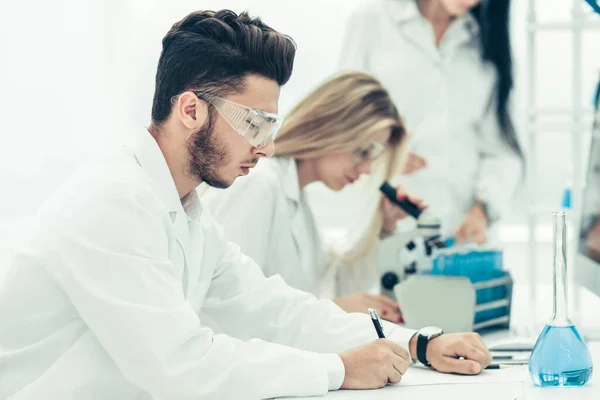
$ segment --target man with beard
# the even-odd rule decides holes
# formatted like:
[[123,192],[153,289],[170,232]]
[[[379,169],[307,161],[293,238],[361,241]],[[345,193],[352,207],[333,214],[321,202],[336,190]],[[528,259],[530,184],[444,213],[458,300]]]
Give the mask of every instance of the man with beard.
[[333,303],[287,287],[280,277],[264,278],[259,267],[233,244],[224,241],[222,232],[203,208],[194,189],[201,183],[224,188],[274,151],[273,140],[283,120],[276,114],[280,88],[290,77],[295,51],[293,41],[254,18],[224,10],[192,13],[172,27],[163,40],[163,47],[157,70],[151,127],[137,131],[133,142],[79,168],[43,206],[29,235],[19,249],[0,293],[0,398],[23,399],[138,399],[267,398],[282,396],[320,395],[339,388],[375,388],[400,381],[412,357],[445,372],[479,373],[490,361],[490,354],[477,335],[420,333],[391,325],[383,326],[388,339],[378,339],[367,315],[345,313]]

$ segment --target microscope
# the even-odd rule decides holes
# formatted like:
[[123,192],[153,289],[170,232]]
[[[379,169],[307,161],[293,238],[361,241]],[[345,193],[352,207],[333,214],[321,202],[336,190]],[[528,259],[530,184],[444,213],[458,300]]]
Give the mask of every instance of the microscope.
[[[385,182],[379,190],[394,204],[400,207],[417,220],[416,227],[408,232],[402,232],[392,237],[389,242],[382,244],[381,250],[383,255],[387,246],[396,252],[396,257],[383,257],[380,261],[380,267],[384,272],[381,278],[381,294],[389,297],[402,305],[402,313],[406,326],[413,328],[429,325],[433,321],[448,332],[476,331],[491,327],[508,327],[510,322],[513,281],[508,271],[503,270],[502,251],[491,248],[460,248],[437,251],[451,246],[442,240],[440,219],[428,211],[419,209],[416,205],[407,200],[398,201],[395,188]],[[443,301],[430,301],[435,298]]]
[[[405,248],[409,254],[420,250],[424,253],[417,257],[409,257],[405,260],[404,271],[404,277],[415,273],[419,267],[423,268],[423,265],[419,265],[419,260],[423,260],[432,255],[433,249],[447,247],[445,243],[441,240],[441,225],[440,218],[425,210],[422,210],[416,205],[407,199],[402,200],[398,200],[396,189],[387,182],[384,182],[379,189],[388,199],[392,203],[401,208],[411,216],[416,219],[416,228],[410,231],[395,234],[392,239],[396,244],[400,244],[399,248]],[[400,277],[396,271],[387,271],[382,276],[381,281],[382,291],[387,294],[393,297],[393,287],[400,282]],[[422,243],[422,248],[418,249],[418,244]]]

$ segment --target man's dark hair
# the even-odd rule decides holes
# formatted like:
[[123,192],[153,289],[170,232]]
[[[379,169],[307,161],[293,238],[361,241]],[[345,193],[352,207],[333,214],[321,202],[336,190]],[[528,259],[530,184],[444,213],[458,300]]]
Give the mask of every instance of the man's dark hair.
[[162,41],[162,50],[158,64],[156,78],[156,84],[152,108],[152,121],[157,124],[163,123],[169,116],[172,107],[171,98],[189,89],[207,91],[220,96],[243,91],[244,78],[249,74],[255,74],[275,81],[281,86],[285,84],[291,76],[296,47],[291,38],[276,31],[265,24],[258,18],[251,18],[246,11],[238,15],[230,10],[200,11],[192,13],[173,25]]

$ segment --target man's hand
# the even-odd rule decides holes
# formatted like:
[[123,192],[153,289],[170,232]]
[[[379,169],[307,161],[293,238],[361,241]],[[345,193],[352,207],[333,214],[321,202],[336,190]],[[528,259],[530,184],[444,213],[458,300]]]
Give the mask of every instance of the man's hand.
[[487,235],[488,221],[484,211],[479,205],[475,205],[471,210],[455,234],[457,244],[460,244],[470,239],[477,244],[484,244],[487,240]]
[[[485,344],[477,333],[450,333],[448,334],[443,334],[429,341],[427,348],[426,355],[427,360],[436,371],[448,373],[457,373],[471,375],[478,374],[492,362],[492,357]],[[417,359],[416,350],[417,334],[410,340],[410,351],[413,359]]]
[[392,341],[385,339],[378,340],[349,350],[340,355],[345,368],[345,376],[341,388],[344,389],[373,389],[383,387],[389,383],[399,383],[409,364],[409,355],[408,351]]
[[397,323],[403,321],[398,304],[394,301],[386,296],[369,294],[367,293],[359,293],[332,300],[346,312],[356,312],[367,313],[369,308],[375,309],[382,318]]

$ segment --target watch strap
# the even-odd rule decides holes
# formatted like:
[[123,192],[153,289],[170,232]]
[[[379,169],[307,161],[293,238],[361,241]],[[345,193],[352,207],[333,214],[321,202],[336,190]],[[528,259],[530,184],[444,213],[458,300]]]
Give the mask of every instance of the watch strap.
[[427,345],[429,340],[428,337],[419,333],[417,337],[417,358],[419,362],[426,366],[430,366],[430,363],[427,361],[426,356]]

